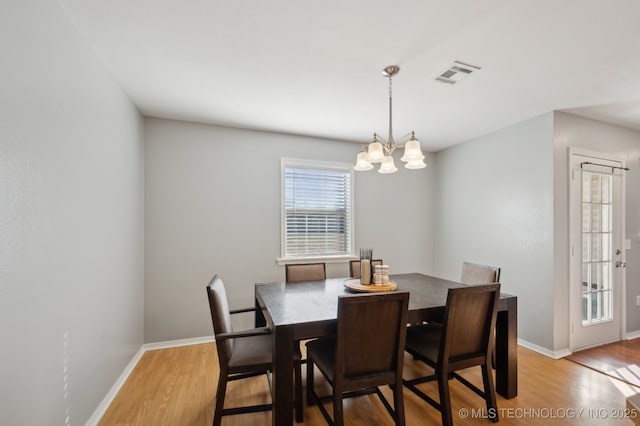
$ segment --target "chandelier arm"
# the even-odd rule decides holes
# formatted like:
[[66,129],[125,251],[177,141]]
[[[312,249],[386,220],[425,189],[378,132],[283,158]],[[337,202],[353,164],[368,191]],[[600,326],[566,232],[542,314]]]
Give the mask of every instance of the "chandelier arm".
[[385,148],[387,144],[387,141],[379,135],[376,134],[375,137],[375,141],[378,142],[382,143],[382,144]]

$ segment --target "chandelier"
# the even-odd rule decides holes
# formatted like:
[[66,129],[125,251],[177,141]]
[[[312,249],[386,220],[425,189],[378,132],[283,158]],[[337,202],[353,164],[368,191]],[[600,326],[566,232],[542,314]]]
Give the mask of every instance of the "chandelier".
[[406,162],[405,168],[410,169],[421,169],[426,167],[423,154],[419,142],[412,131],[409,139],[405,145],[397,145],[393,139],[392,120],[392,77],[398,74],[400,68],[394,64],[385,68],[381,74],[389,79],[389,135],[386,141],[374,132],[372,142],[362,147],[362,151],[358,153],[356,162],[354,169],[358,171],[372,170],[374,163],[380,163],[379,173],[387,174],[396,172],[397,169],[394,163],[393,153],[396,148],[404,148],[404,154],[401,158],[401,161]]

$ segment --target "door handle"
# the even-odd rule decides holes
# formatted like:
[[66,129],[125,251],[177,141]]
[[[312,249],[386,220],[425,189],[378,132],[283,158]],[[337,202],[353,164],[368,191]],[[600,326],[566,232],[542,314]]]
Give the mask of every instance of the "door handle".
[[625,268],[626,266],[626,262],[618,261],[616,261],[615,266],[617,268],[621,267]]

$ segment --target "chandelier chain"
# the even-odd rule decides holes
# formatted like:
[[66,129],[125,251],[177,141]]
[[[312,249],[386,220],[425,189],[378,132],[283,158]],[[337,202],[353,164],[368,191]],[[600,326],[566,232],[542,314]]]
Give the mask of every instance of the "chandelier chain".
[[389,134],[387,142],[388,142],[389,155],[392,153],[394,146],[393,132],[392,125],[392,77],[393,76],[389,75],[389,129]]

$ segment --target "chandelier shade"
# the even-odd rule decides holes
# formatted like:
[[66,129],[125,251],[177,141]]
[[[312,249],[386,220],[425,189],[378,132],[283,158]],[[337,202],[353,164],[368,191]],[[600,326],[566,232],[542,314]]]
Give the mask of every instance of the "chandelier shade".
[[404,149],[404,154],[400,161],[408,162],[422,160],[426,157],[423,154],[418,140],[413,137],[413,138],[406,143]]
[[405,168],[413,170],[418,169],[426,168],[426,163],[421,159],[417,160],[412,160],[408,162],[405,166]]
[[390,155],[386,155],[388,156],[385,156],[381,164],[379,171],[379,173],[386,174],[393,173],[397,171],[397,169],[394,163],[393,157]]
[[373,169],[373,164],[380,163],[380,167],[378,172],[384,174],[393,173],[397,171],[393,158],[393,154],[396,148],[400,148],[404,147],[404,152],[401,161],[405,162],[405,168],[410,169],[421,169],[426,167],[424,160],[425,157],[421,150],[420,143],[412,131],[410,138],[404,146],[396,144],[393,138],[392,117],[392,77],[399,73],[400,68],[394,64],[385,68],[382,74],[389,79],[389,135],[386,141],[378,135],[374,133],[372,142],[358,154],[354,169],[357,171],[364,171]]
[[356,164],[353,168],[357,171],[365,171],[373,169],[374,166],[368,161],[368,153],[365,151],[360,151],[362,152],[358,153]]
[[367,160],[371,163],[381,163],[384,159],[385,156],[383,151],[383,147],[382,143],[378,142],[374,141],[369,144]]

